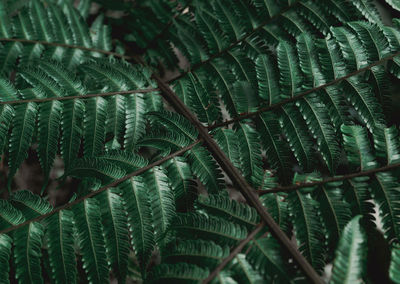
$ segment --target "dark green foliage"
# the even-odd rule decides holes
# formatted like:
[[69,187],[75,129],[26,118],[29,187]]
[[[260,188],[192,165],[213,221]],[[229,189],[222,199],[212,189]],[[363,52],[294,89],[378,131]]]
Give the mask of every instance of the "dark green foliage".
[[[0,103],[0,170],[9,191],[4,191],[0,203],[0,282],[39,283],[107,283],[116,279],[121,283],[132,281],[148,283],[200,283],[212,273],[211,283],[294,283],[308,281],[285,244],[280,243],[260,215],[263,207],[318,274],[322,275],[326,264],[333,263],[332,277],[326,280],[335,283],[369,283],[375,280],[366,272],[367,250],[380,223],[383,232],[382,241],[393,249],[389,277],[398,284],[400,223],[399,214],[400,139],[398,129],[396,90],[400,76],[400,20],[393,19],[391,26],[372,0],[302,0],[298,1],[264,0],[145,0],[141,1],[69,0],[0,0]],[[42,185],[36,193],[20,189],[18,170],[35,160],[35,154],[42,170]],[[60,191],[73,184],[70,191],[61,193],[71,199],[63,204],[55,203],[54,185],[58,182]],[[177,95],[190,110],[176,108],[171,97]],[[384,9],[399,9],[398,2],[388,0]],[[249,194],[258,195],[261,204],[256,210]],[[205,137],[207,132],[221,149],[213,148]],[[239,183],[235,175],[242,175],[248,184]],[[199,120],[189,119],[188,111],[193,112]]]

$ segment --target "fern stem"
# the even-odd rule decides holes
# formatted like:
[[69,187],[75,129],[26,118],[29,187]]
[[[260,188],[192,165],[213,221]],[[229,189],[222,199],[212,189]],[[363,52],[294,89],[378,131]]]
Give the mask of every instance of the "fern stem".
[[16,230],[29,224],[33,222],[37,222],[42,220],[62,210],[70,209],[71,207],[80,203],[87,199],[95,196],[109,189],[117,186],[123,182],[135,176],[142,174],[148,170],[160,165],[169,160],[177,156],[181,155],[190,150],[201,142],[203,140],[197,140],[191,144],[169,155],[133,172],[102,187],[101,188],[71,202],[58,207],[50,212],[46,214],[41,215],[37,217],[26,221],[17,225],[9,227],[5,229],[0,231],[0,235]]
[[196,64],[191,67],[186,71],[182,73],[176,77],[171,79],[167,81],[167,83],[171,83],[175,81],[180,79],[189,73],[190,73],[197,69],[203,65],[221,56],[225,53],[229,51],[233,48],[247,39],[266,25],[274,20],[300,3],[300,0],[298,0],[293,3],[280,11],[275,15],[268,19],[269,20],[264,21],[258,26],[244,35],[244,36],[232,43],[227,47],[216,53],[212,55],[207,59]]
[[386,61],[391,60],[395,57],[400,55],[400,51],[388,56],[383,58],[367,66],[350,73],[345,76],[341,77],[329,82],[324,84],[305,91],[296,96],[283,100],[275,104],[273,104],[267,107],[260,108],[259,110],[240,115],[239,116],[229,120],[227,120],[221,123],[212,125],[208,128],[210,131],[216,128],[227,126],[231,124],[242,120],[251,118],[260,114],[280,107],[284,105],[295,101],[309,94],[313,93],[330,86],[334,85],[343,81],[351,77],[371,69],[372,67],[380,65],[385,63]]
[[38,103],[40,103],[52,101],[62,101],[76,99],[86,99],[96,97],[105,97],[117,95],[126,95],[139,93],[141,94],[154,92],[160,90],[157,88],[152,88],[150,89],[143,89],[135,90],[121,91],[111,92],[101,93],[97,93],[82,95],[71,96],[61,97],[37,98],[31,99],[26,99],[10,101],[6,101],[0,102],[0,105],[11,105],[27,103],[33,102]]
[[86,47],[62,43],[50,42],[37,40],[33,40],[17,38],[0,38],[0,42],[18,42],[32,44],[40,44],[49,46],[62,47],[73,49],[78,49],[91,52],[95,52],[117,57],[128,60],[132,59],[132,56],[123,55],[118,53],[99,49]]
[[290,192],[298,190],[302,188],[316,186],[321,185],[332,182],[342,181],[358,177],[372,175],[381,172],[389,171],[394,169],[400,167],[400,163],[395,163],[397,164],[392,164],[382,167],[345,175],[327,178],[319,181],[309,182],[286,186],[280,187],[276,187],[269,190],[259,190],[256,192],[260,195],[271,193],[286,192]]
[[224,268],[229,262],[233,260],[236,255],[239,254],[246,245],[248,243],[252,240],[255,236],[265,225],[262,221],[252,232],[249,233],[247,237],[243,240],[230,252],[229,256],[224,259],[223,260],[209,275],[204,281],[203,279],[203,284],[206,284],[213,280]]
[[[261,203],[254,189],[249,185],[245,179],[218,145],[209,133],[207,129],[197,118],[175,93],[168,84],[162,81],[162,80],[157,74],[153,73],[152,77],[157,83],[164,97],[175,110],[185,116],[199,132],[199,137],[204,140],[204,143],[214,158],[243,195],[248,203],[256,209],[261,218],[270,229],[272,233],[287,250],[289,252],[312,283],[323,283],[323,281],[306,259],[298,250]],[[143,60],[139,57],[135,57],[136,61],[142,64],[145,64]]]

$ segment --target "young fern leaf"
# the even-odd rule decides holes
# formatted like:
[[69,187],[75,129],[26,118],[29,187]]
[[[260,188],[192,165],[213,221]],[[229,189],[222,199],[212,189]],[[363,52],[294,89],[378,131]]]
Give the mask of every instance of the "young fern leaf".
[[362,279],[366,271],[365,267],[366,247],[366,235],[360,223],[361,216],[358,215],[347,224],[339,243],[336,253],[336,257],[333,264],[333,267],[331,283],[362,283]]

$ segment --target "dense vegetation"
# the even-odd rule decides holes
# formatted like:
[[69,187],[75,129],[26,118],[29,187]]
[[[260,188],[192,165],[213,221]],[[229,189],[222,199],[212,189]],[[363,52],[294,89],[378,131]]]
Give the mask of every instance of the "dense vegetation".
[[[0,0],[0,150],[1,154],[0,245],[0,283],[107,283],[114,279],[121,283],[325,283],[400,283],[400,139],[399,135],[400,23],[400,2],[396,0],[164,0],[111,1],[106,0]],[[20,173],[23,168],[33,169],[36,164],[41,168],[39,187]],[[21,179],[32,185],[31,189],[21,188]]]

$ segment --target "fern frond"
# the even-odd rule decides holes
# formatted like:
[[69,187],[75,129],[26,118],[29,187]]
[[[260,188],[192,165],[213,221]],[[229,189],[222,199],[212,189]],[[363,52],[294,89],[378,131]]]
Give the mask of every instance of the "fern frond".
[[144,268],[146,267],[149,260],[155,244],[155,238],[153,224],[153,220],[150,201],[149,197],[145,189],[145,183],[141,177],[134,177],[121,184],[120,186],[122,193],[122,197],[124,201],[124,207],[128,214],[128,224],[130,232],[130,235],[134,249],[142,271],[142,275],[146,274]]
[[250,228],[251,227],[257,225],[259,222],[259,218],[254,208],[230,199],[226,196],[220,195],[208,195],[207,197],[200,195],[196,202],[197,207],[203,209],[211,215],[219,217],[224,217],[225,219],[229,219],[236,223],[242,224]]
[[190,214],[182,214],[177,216],[171,225],[171,229],[179,232],[179,236],[184,236],[189,239],[203,238],[215,241],[216,243],[227,244],[231,244],[243,239],[247,236],[247,231],[246,227],[225,220],[221,218],[213,217],[209,217],[196,213],[192,213]]
[[360,223],[361,216],[356,216],[345,228],[337,249],[332,274],[331,283],[362,283],[362,278],[365,272],[366,238],[365,233]]
[[206,278],[208,274],[208,269],[201,268],[197,266],[192,264],[182,263],[175,264],[161,264],[153,268],[147,279],[149,283],[180,282],[185,283],[198,283],[202,280]]
[[87,199],[76,205],[72,209],[74,216],[75,225],[77,229],[78,233],[79,246],[81,250],[84,267],[87,277],[89,283],[106,283],[108,280],[109,268],[108,268],[104,237],[103,232],[104,229],[100,221],[100,209],[99,202],[95,199]]
[[53,272],[51,275],[54,282],[57,283],[76,283],[77,279],[77,271],[76,267],[77,265],[75,257],[74,245],[73,218],[73,212],[69,210],[62,210],[46,219],[46,239],[48,247],[49,262]]

